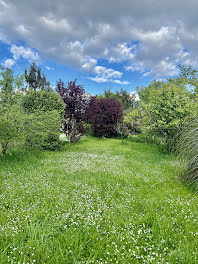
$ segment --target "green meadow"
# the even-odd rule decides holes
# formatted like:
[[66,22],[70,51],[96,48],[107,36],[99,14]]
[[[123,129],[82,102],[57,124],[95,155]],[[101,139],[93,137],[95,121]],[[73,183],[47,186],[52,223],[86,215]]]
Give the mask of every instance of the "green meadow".
[[123,145],[119,139],[99,139],[92,137],[84,137],[81,141],[71,146],[65,145],[63,151],[48,152],[28,151],[21,150],[8,152],[6,156],[0,158],[0,263],[49,263],[53,264],[70,263],[161,263],[194,264],[198,263],[198,197],[180,178],[183,171],[183,166],[175,156],[160,152],[157,146],[125,140]]

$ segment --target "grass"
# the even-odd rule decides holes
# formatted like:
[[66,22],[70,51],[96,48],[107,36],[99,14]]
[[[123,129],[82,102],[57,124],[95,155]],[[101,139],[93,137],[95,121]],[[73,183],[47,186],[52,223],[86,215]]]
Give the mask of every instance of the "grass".
[[12,152],[0,160],[0,263],[90,263],[171,263],[192,264],[198,263],[198,197],[181,182],[178,177],[182,170],[181,166],[174,156],[160,153],[156,146],[126,141],[122,145],[119,139],[98,139],[85,137],[78,143],[70,147],[66,144],[63,152]]

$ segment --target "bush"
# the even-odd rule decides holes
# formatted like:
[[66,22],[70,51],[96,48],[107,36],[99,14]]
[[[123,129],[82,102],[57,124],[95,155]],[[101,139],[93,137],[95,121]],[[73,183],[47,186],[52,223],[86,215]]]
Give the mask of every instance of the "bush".
[[97,99],[93,98],[90,103],[89,107],[87,111],[87,121],[93,125],[94,135],[95,135],[99,137],[112,137],[117,136],[116,126],[117,126],[118,121],[122,120],[123,114],[122,110],[121,103],[117,101],[114,99]]
[[26,146],[32,149],[45,150],[60,150],[62,146],[62,143],[59,138],[61,122],[59,113],[57,111],[53,110],[53,111],[44,112],[42,111],[27,115],[27,118],[25,123],[26,141]]
[[1,154],[4,156],[6,152],[9,148],[11,148],[16,144],[23,141],[24,137],[24,133],[23,120],[24,116],[19,106],[13,105],[8,106],[10,107],[1,107],[0,110],[0,138]]
[[41,91],[29,91],[24,97],[22,101],[22,106],[24,109],[26,113],[34,113],[38,111],[50,111],[55,110],[59,113],[62,118],[64,114],[64,111],[65,105],[63,102],[60,96],[57,94],[56,93],[43,90]]
[[198,183],[198,120],[196,120],[189,125],[185,127],[181,133],[180,137],[178,142],[177,149],[179,152],[181,157],[183,158],[187,165],[187,172],[186,176],[189,181]]

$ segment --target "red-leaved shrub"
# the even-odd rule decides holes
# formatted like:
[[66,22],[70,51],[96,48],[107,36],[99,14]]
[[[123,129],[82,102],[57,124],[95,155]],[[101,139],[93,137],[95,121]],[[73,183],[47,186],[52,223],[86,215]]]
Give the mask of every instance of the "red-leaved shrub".
[[116,128],[117,122],[123,119],[123,113],[121,103],[114,99],[108,98],[110,99],[100,99],[92,98],[92,99],[86,113],[87,121],[88,122],[92,124],[93,126],[94,135],[100,137],[113,137],[117,135]]

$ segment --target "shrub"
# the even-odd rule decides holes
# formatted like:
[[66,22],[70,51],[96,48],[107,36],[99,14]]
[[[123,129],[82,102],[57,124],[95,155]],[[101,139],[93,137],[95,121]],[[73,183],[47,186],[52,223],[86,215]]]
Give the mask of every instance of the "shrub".
[[53,92],[43,90],[41,91],[29,91],[24,97],[22,101],[22,106],[24,109],[26,113],[34,113],[38,111],[50,111],[55,110],[59,113],[61,117],[63,117],[65,105],[59,95]]
[[25,123],[26,141],[26,146],[33,149],[44,150],[57,150],[61,149],[62,145],[62,143],[59,138],[61,122],[59,113],[55,110],[51,111],[45,112],[42,111],[27,115],[27,118]]
[[16,144],[23,141],[24,137],[23,122],[24,115],[23,115],[19,106],[13,105],[8,106],[10,107],[1,107],[0,110],[0,138],[1,154],[4,155],[8,149],[13,147]]
[[118,121],[122,120],[123,114],[122,110],[121,103],[117,101],[114,99],[99,99],[93,98],[90,103],[86,116],[87,116],[87,121],[91,123],[93,126],[94,134],[99,137],[113,137],[117,135],[116,127]]

